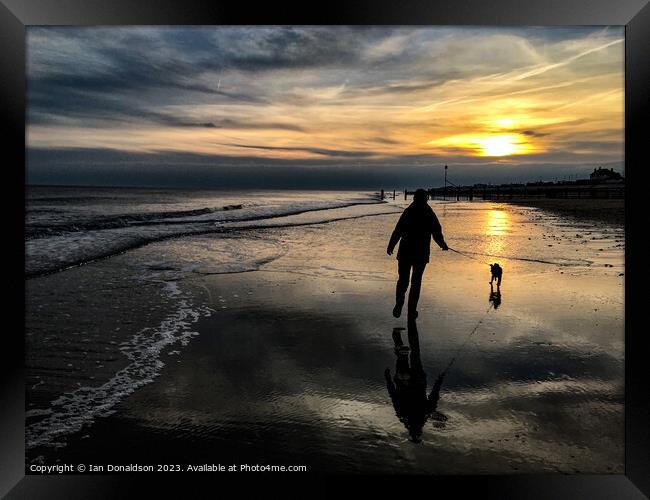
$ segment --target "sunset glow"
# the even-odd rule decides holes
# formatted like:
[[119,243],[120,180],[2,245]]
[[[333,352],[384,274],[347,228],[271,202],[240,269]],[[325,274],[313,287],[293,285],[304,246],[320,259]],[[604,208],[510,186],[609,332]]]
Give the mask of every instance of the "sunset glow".
[[470,28],[311,27],[301,28],[247,27],[163,28],[32,28],[28,29],[28,149],[36,151],[111,151],[155,155],[191,154],[212,157],[211,166],[266,165],[269,161],[289,165],[389,165],[404,166],[462,164],[468,172],[480,172],[488,162],[504,160],[543,167],[550,176],[554,167],[591,169],[594,164],[623,163],[623,30],[617,27],[533,28],[492,29]]
[[531,152],[534,148],[526,139],[522,134],[487,134],[483,135],[471,135],[450,137],[430,142],[434,146],[450,147],[450,151],[454,150],[459,151],[465,150],[467,154],[479,156],[496,157],[524,154]]
[[503,254],[511,224],[510,215],[507,211],[500,209],[490,209],[486,214],[484,233],[487,237],[483,251],[488,255],[492,255],[497,256]]

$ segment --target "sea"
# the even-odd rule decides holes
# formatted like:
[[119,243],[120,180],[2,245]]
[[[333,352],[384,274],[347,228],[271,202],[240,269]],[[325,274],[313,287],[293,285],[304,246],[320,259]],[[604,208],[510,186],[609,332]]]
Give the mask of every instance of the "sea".
[[[30,277],[50,273],[106,257],[156,241],[190,235],[224,232],[232,228],[252,228],[273,223],[282,225],[295,224],[297,219],[288,220],[288,216],[318,213],[315,218],[301,218],[299,223],[318,222],[385,212],[386,208],[377,208],[381,203],[376,193],[320,191],[239,191],[81,187],[48,187],[34,186],[27,189],[25,228],[26,258],[26,275]],[[350,212],[336,212],[331,209],[352,207],[365,206],[366,210]]]

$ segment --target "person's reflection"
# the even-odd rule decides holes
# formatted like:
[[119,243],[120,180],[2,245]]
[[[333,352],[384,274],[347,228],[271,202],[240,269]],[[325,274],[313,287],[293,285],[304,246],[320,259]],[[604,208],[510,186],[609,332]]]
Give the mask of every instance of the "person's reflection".
[[[394,377],[391,379],[390,369],[386,368],[384,373],[389,393],[397,416],[407,429],[413,442],[420,442],[424,425],[430,418],[440,422],[446,421],[447,417],[437,411],[440,390],[445,376],[445,372],[441,373],[433,385],[431,391],[427,396],[427,379],[421,362],[418,333],[415,321],[408,321],[408,335],[409,347],[404,345],[401,336],[402,328],[395,328],[392,335],[395,345],[395,352],[397,357]],[[410,366],[409,363],[409,350],[410,352]]]
[[497,284],[497,288],[495,292],[492,283],[490,283],[491,290],[490,292],[489,301],[493,306],[495,310],[500,306],[501,302],[501,293],[500,288]]

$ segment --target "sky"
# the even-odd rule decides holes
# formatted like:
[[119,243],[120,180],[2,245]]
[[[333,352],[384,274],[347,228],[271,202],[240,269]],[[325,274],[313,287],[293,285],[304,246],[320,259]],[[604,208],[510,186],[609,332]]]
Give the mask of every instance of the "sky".
[[315,27],[27,27],[27,180],[33,184],[137,185],[195,187],[393,188],[441,185],[445,164],[454,183],[507,182],[583,178],[597,166],[613,167],[624,174],[624,27]]

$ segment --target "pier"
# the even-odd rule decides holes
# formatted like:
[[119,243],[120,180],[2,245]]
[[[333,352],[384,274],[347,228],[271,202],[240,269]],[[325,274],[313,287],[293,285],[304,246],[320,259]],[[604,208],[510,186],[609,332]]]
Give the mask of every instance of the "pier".
[[[427,190],[429,199],[456,200],[472,201],[476,199],[481,200],[503,200],[541,198],[560,199],[625,199],[625,186],[623,182],[611,184],[543,183],[459,186],[431,188]],[[414,191],[403,190],[404,200],[413,195]]]

